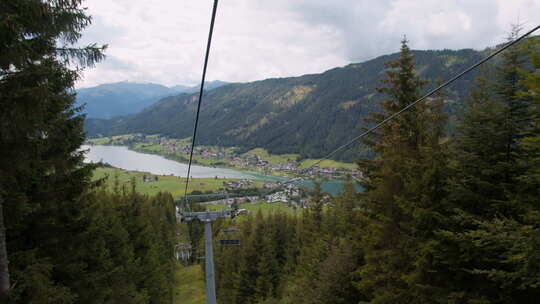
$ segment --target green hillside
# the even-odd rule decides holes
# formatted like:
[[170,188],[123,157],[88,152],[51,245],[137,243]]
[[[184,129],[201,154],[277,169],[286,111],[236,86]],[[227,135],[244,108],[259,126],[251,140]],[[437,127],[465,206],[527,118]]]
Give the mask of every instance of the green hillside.
[[[198,144],[227,146],[232,145],[245,147],[246,151],[260,146],[273,154],[296,153],[305,158],[319,158],[358,134],[360,127],[364,125],[363,119],[370,112],[375,111],[382,96],[375,91],[386,68],[384,62],[397,58],[394,54],[379,57],[363,63],[353,64],[321,73],[297,77],[268,79],[249,83],[227,85],[207,92],[203,101],[198,136]],[[186,94],[165,98],[137,114],[113,120],[87,120],[86,129],[90,137],[135,133],[154,134],[158,133],[175,138],[185,138],[191,135],[197,100],[197,94]],[[414,51],[417,72],[431,83],[424,89],[432,88],[436,81],[446,79],[467,67],[482,57],[482,53],[471,49],[464,50]],[[454,101],[463,99],[474,76],[471,72],[452,86],[448,92],[449,105],[454,105]],[[358,147],[336,155],[336,159],[349,161],[358,156]],[[448,110],[453,110],[453,106],[447,106]]]

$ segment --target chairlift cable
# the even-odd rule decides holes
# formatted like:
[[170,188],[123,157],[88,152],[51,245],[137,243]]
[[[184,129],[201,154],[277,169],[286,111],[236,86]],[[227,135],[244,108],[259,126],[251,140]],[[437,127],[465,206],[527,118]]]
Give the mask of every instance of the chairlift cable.
[[214,3],[211,20],[209,32],[205,58],[200,89],[196,115],[193,134],[189,160],[188,167],[184,197],[185,195],[186,197],[190,178],[190,172],[192,163],[192,159],[195,145],[196,141],[197,130],[201,105],[203,94],[205,81],[208,62],[211,44],[216,15],[218,0],[215,0]]

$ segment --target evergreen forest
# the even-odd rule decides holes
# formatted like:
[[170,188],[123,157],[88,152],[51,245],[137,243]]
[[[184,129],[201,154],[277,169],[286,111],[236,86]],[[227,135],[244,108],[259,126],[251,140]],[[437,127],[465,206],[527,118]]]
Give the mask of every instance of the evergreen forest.
[[[307,207],[296,213],[259,213],[214,222],[217,301],[224,304],[287,303],[295,304],[406,303],[482,304],[534,303],[540,296],[540,39],[530,38],[502,53],[497,61],[483,65],[466,90],[464,102],[451,113],[444,107],[455,92],[441,91],[362,138],[365,151],[354,150],[364,191],[358,193],[351,182],[338,197],[330,199],[317,185]],[[74,85],[83,70],[104,59],[105,45],[78,45],[81,33],[92,21],[79,0],[0,0],[0,302],[12,304],[133,303],[172,303],[177,262],[173,254],[178,238],[175,200],[168,192],[150,196],[138,193],[135,179],[129,188],[118,183],[108,188],[102,180],[91,179],[95,165],[83,163],[84,116],[76,105]],[[364,126],[376,123],[416,101],[427,88],[437,85],[421,78],[407,40],[403,38],[399,55],[389,58],[375,93],[380,104],[369,107]],[[188,225],[192,245],[201,253],[203,225],[193,222]],[[219,239],[238,238],[241,246],[220,247]],[[520,36],[517,25],[508,37],[509,42]],[[229,85],[209,92],[235,89]],[[450,114],[456,118],[450,127]]]
[[[357,194],[351,183],[342,194],[330,203],[325,203],[320,189],[300,215],[294,216],[279,213],[267,215],[258,213],[236,223],[224,223],[215,232],[224,239],[223,227],[236,227],[243,245],[236,247],[224,247],[217,251],[218,299],[221,303],[468,303],[534,303],[540,294],[540,140],[540,81],[540,54],[537,39],[531,39],[520,46],[505,51],[497,63],[483,67],[458,115],[455,129],[448,131],[448,115],[443,110],[445,94],[441,93],[384,125],[363,141],[376,157],[356,160],[364,175],[361,182],[365,191]],[[368,122],[378,122],[419,98],[422,87],[427,84],[414,73],[414,59],[404,39],[399,59],[387,62],[389,68],[378,90],[384,96],[380,112],[374,112],[367,118]],[[509,40],[517,37],[519,28],[514,28]]]
[[62,1],[2,0],[0,4],[0,269],[0,303],[47,303],[51,304],[88,303],[171,303],[174,269],[173,250],[175,242],[176,219],[174,202],[170,194],[160,194],[150,197],[137,193],[134,180],[131,188],[117,186],[110,189],[91,179],[94,166],[83,163],[83,152],[79,150],[84,140],[83,123],[84,117],[79,114],[80,108],[75,107],[75,95],[72,89],[82,70],[103,59],[105,46],[94,45],[76,46],[82,30],[92,22],[79,0]]

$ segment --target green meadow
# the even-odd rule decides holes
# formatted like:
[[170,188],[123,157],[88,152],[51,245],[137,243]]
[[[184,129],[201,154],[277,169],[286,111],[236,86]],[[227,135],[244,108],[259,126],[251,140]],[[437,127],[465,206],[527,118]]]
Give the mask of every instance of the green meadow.
[[[256,214],[260,210],[263,214],[267,214],[280,211],[280,212],[284,212],[289,214],[293,214],[297,211],[283,203],[274,203],[258,202],[256,203],[249,203],[239,204],[239,208],[248,210],[252,214]],[[210,205],[206,205],[207,210],[212,211],[217,210],[221,210],[225,208],[224,205],[218,204],[212,204]]]
[[[105,185],[111,189],[114,189],[116,179],[119,187],[125,187],[130,190],[132,186],[132,180],[135,180],[135,186],[137,191],[145,194],[152,195],[162,192],[170,192],[176,198],[184,195],[186,178],[166,175],[156,175],[145,172],[133,171],[129,171],[113,168],[97,168],[94,172],[93,180],[103,179]],[[209,191],[216,192],[223,189],[223,183],[234,180],[235,179],[213,178],[195,178],[190,181],[188,188],[188,194],[194,190],[203,191]],[[153,180],[149,182],[144,182],[142,178],[146,176]],[[257,186],[263,183],[258,181],[253,184]],[[157,177],[157,181],[153,181],[154,177]]]
[[185,267],[178,263],[176,267],[175,278],[176,285],[174,291],[174,304],[202,304],[206,303],[205,290],[204,276],[201,265],[196,264]]
[[[357,165],[353,163],[346,163],[333,160],[323,160],[322,162],[318,164],[319,167],[324,168],[335,168],[352,169],[357,168]],[[306,159],[301,162],[301,163],[299,167],[302,169],[306,168],[311,166],[317,162],[321,160],[319,159]]]

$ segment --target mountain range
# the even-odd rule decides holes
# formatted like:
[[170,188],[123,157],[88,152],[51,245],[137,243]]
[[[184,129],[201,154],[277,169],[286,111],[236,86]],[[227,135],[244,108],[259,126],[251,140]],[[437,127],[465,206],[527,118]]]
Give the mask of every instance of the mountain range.
[[[385,97],[375,92],[386,69],[385,62],[398,58],[398,53],[379,57],[365,62],[351,64],[321,73],[285,78],[276,78],[246,83],[235,83],[221,86],[205,92],[199,122],[198,144],[229,146],[233,145],[247,148],[262,147],[273,153],[299,153],[304,157],[321,157],[359,134],[361,126],[365,126],[364,119],[368,113],[377,110],[379,101]],[[160,134],[172,137],[183,138],[191,136],[198,97],[196,93],[183,93],[178,95],[165,97],[138,113],[113,119],[87,119],[86,124],[87,134],[91,137],[131,133]],[[470,49],[457,50],[438,50],[414,51],[417,74],[430,82],[424,89],[429,90],[438,82],[449,78],[482,58],[483,52]],[[457,103],[465,98],[476,73],[469,73],[451,86],[447,91],[446,109],[451,112],[455,111]],[[333,158],[352,161],[358,154],[359,146],[337,154]]]
[[[199,91],[201,85],[193,86],[187,86],[179,85],[171,87],[167,87],[159,84],[148,83],[125,82],[108,83],[89,88],[84,88],[77,90],[77,106],[84,106],[83,112],[90,118],[96,118],[109,119],[114,117],[136,113],[151,105],[163,97],[177,95],[180,93],[193,93]],[[218,81],[205,82],[205,90],[210,90],[226,84],[226,82]]]
[[[180,93],[195,93],[200,91],[200,85],[192,86],[177,85],[170,88]],[[213,81],[205,82],[204,90],[211,90],[230,83],[218,80]]]

